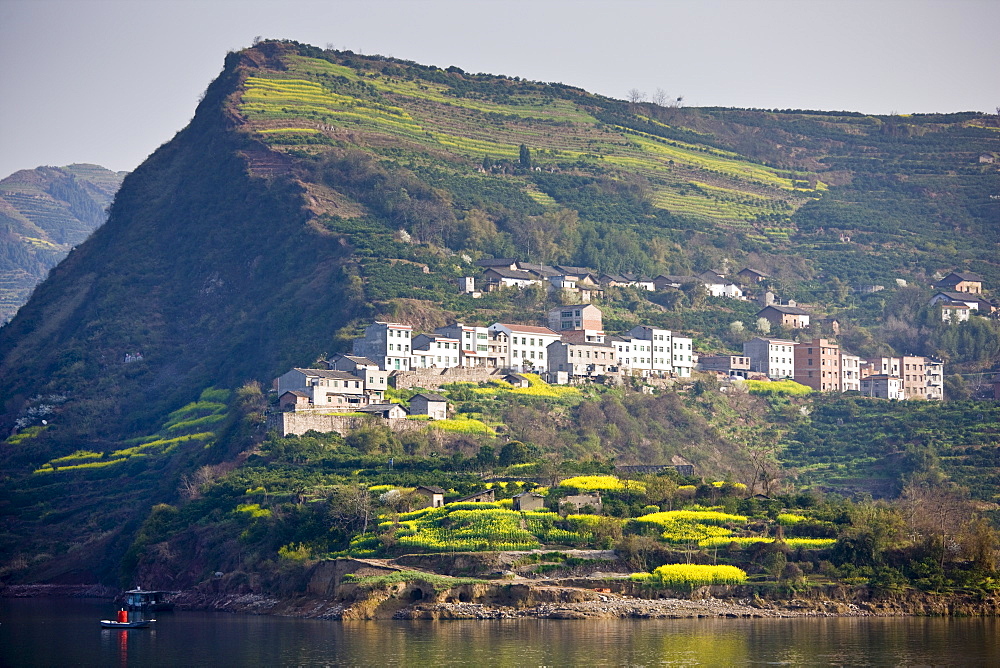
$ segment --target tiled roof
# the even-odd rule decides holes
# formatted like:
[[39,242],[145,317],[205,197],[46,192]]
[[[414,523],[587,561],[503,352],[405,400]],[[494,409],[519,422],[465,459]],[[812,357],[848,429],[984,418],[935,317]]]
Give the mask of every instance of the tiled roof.
[[411,401],[416,398],[421,397],[428,401],[433,402],[447,402],[448,400],[444,397],[440,395],[432,393],[420,393],[411,397]]
[[503,278],[526,280],[536,280],[535,276],[525,271],[513,270],[500,267],[491,267],[486,271],[495,273]]
[[361,379],[346,371],[334,370],[312,369],[297,368],[293,369],[304,374],[323,378],[334,379],[357,380]]
[[781,313],[793,315],[810,315],[809,312],[797,307],[778,305],[771,305],[762,309],[760,313],[768,309],[773,309]]
[[497,323],[513,332],[532,334],[537,334],[553,336],[558,338],[562,336],[554,331],[546,327],[530,326],[526,325],[499,323]]

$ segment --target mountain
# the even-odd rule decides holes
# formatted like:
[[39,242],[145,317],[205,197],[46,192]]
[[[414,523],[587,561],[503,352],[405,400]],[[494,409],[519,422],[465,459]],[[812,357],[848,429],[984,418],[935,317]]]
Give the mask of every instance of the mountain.
[[[267,384],[280,373],[339,351],[374,317],[393,318],[427,329],[456,318],[467,322],[532,321],[546,311],[545,295],[492,293],[479,300],[459,293],[454,280],[479,273],[473,262],[484,255],[590,267],[600,271],[680,275],[715,267],[731,275],[746,265],[768,274],[781,296],[807,301],[856,328],[855,339],[882,351],[874,335],[900,304],[919,305],[921,297],[896,289],[896,278],[921,285],[956,268],[976,271],[993,287],[1000,283],[998,171],[984,156],[1000,155],[1000,118],[977,113],[876,117],[856,113],[666,107],[599,97],[577,88],[321,49],[289,42],[269,41],[227,56],[222,74],[208,88],[191,123],[123,180],[105,223],[58,264],[0,333],[0,433],[13,434],[0,451],[6,486],[17,489],[5,552],[24,540],[63,562],[44,576],[59,577],[91,559],[109,569],[107,555],[125,552],[153,504],[177,502],[183,481],[217,479],[247,457],[255,441],[239,415],[254,414],[248,380]],[[704,348],[736,347],[730,324],[754,325],[756,307],[678,293],[678,302],[660,304],[626,290],[604,302],[606,328],[615,332],[641,322],[687,332]],[[554,448],[572,440],[585,455],[613,456],[656,445],[615,398],[600,413],[588,409],[594,429],[578,435],[543,411],[510,411],[526,433],[545,436]],[[684,417],[682,428],[656,427],[678,444],[693,434],[713,448],[712,471],[722,476],[735,466],[722,464],[734,441],[704,420],[723,410],[709,401],[683,410],[672,400],[639,410]],[[851,289],[859,283],[884,283],[889,289],[868,297]],[[225,482],[229,491],[251,488],[239,478]]]
[[89,164],[75,164],[62,167],[41,167],[31,170],[21,170],[0,181],[0,323],[7,322],[28,298],[32,290],[61,259],[76,245],[84,241],[107,217],[106,211],[125,174]]
[[[391,299],[429,297],[450,302],[435,317],[474,315],[479,305],[453,296],[447,280],[472,270],[463,259],[483,253],[620,271],[677,273],[744,261],[775,277],[788,295],[822,296],[834,279],[842,284],[927,279],[936,272],[967,267],[997,285],[1000,202],[987,196],[998,189],[997,166],[979,162],[979,155],[1000,154],[1000,118],[973,113],[879,118],[852,113],[666,108],[599,97],[573,87],[439,68],[282,42],[265,42],[227,57],[224,73],[212,84],[192,123],[126,178],[105,225],[61,264],[0,336],[4,428],[10,428],[30,398],[56,389],[69,390],[76,417],[60,427],[77,438],[119,437],[151,423],[207,386],[269,377],[294,363],[307,363],[338,345],[334,334],[354,317],[401,307]],[[126,366],[125,357],[138,351],[145,361]]]

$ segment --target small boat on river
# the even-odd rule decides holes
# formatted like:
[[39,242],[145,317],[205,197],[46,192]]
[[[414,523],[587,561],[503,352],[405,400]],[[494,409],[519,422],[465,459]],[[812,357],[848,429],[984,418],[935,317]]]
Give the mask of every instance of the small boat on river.
[[129,619],[129,614],[127,610],[123,609],[118,612],[117,620],[100,620],[101,627],[108,629],[141,629],[148,628],[155,619]]
[[153,620],[144,620],[125,622],[119,622],[112,620],[101,620],[100,623],[102,628],[113,629],[141,629],[148,628]]

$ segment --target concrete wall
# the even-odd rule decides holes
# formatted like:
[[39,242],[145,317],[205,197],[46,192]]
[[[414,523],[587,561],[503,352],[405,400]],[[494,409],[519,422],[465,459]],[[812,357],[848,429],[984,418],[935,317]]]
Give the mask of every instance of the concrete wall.
[[391,384],[398,389],[406,389],[416,387],[427,389],[438,389],[445,384],[457,382],[485,382],[492,379],[501,379],[506,373],[502,369],[456,367],[448,369],[426,369],[394,372],[390,377]]
[[283,435],[295,434],[302,435],[311,429],[321,433],[335,432],[342,435],[346,435],[352,431],[373,423],[387,426],[394,431],[400,432],[413,431],[419,431],[427,427],[427,423],[423,421],[396,419],[387,420],[382,418],[361,416],[349,416],[325,414],[310,412],[283,412],[269,415],[267,425],[268,429],[276,429]]

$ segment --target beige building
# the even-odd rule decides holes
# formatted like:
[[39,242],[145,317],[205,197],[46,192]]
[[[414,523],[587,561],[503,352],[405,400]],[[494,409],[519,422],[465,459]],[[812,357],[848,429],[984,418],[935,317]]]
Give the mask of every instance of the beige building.
[[548,311],[548,323],[549,329],[558,332],[577,330],[603,331],[603,319],[601,309],[591,304],[561,306]]
[[790,329],[802,329],[808,327],[810,322],[810,314],[806,311],[796,306],[784,305],[769,305],[756,314],[755,318],[763,318],[771,323],[772,325],[784,327]]
[[599,376],[616,375],[620,374],[620,369],[616,357],[616,351],[614,345],[602,343],[575,343],[563,341],[558,341],[548,345],[548,372],[567,372],[570,378],[590,378]]
[[810,341],[799,342],[794,351],[794,374],[793,379],[800,384],[806,385],[818,391],[831,392],[841,392],[842,363],[839,345],[827,339],[818,338]]

